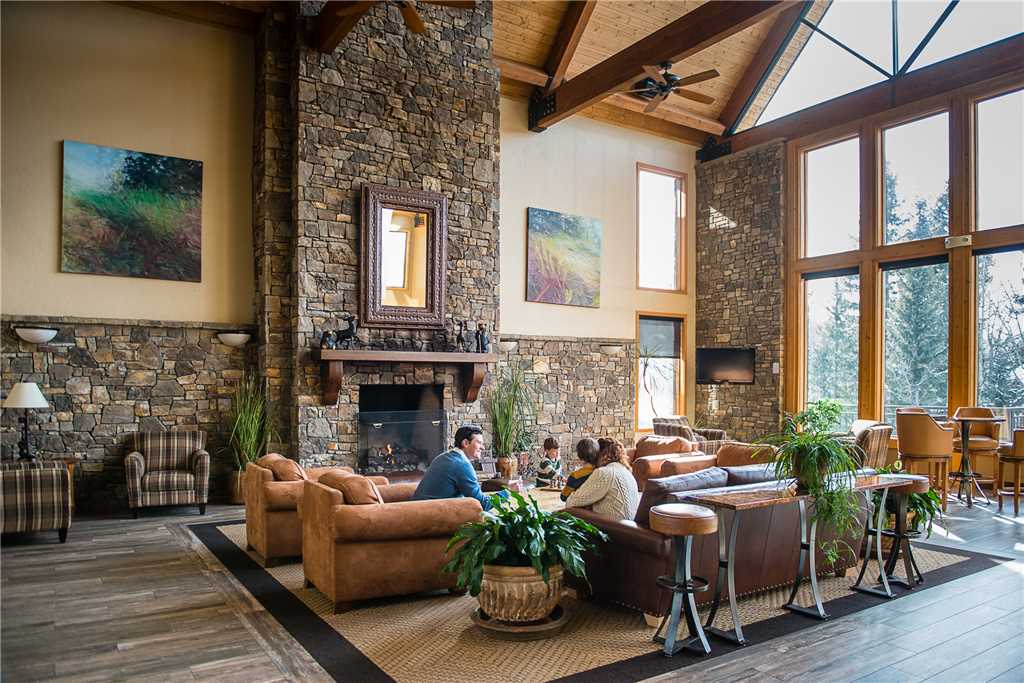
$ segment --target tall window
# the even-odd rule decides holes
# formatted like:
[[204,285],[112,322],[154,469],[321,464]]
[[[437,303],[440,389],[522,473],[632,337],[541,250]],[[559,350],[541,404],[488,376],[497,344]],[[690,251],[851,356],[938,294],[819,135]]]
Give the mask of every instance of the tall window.
[[642,165],[638,165],[637,181],[638,193],[638,267],[637,282],[639,288],[678,291],[683,290],[683,239],[685,227],[685,175]]
[[948,186],[949,182],[948,114],[942,113],[886,129],[883,135],[884,193],[885,210],[884,219],[885,244],[930,238],[949,234]]
[[883,419],[894,426],[896,408],[912,406],[923,407],[937,417],[947,416],[948,336],[948,264],[943,256],[930,262],[887,264],[883,265],[884,329],[884,396]]
[[808,151],[804,157],[804,234],[805,256],[816,256],[858,249],[860,222],[859,138],[854,138]]
[[976,106],[976,192],[977,228],[982,229],[999,228],[1024,224],[1024,152],[1024,89],[979,102]]
[[1013,429],[1024,429],[1024,247],[1007,251],[976,255],[977,319],[977,404],[990,407],[1007,418],[1003,426],[1003,438],[1007,439]]
[[654,416],[676,415],[682,412],[683,363],[682,348],[683,321],[678,318],[641,315],[638,320],[637,399],[637,430],[652,429]]
[[805,296],[806,343],[805,348],[806,377],[805,394],[808,403],[822,399],[838,400],[843,407],[841,428],[846,429],[857,418],[858,394],[859,281],[855,272],[841,275],[815,276],[805,280],[804,288]]

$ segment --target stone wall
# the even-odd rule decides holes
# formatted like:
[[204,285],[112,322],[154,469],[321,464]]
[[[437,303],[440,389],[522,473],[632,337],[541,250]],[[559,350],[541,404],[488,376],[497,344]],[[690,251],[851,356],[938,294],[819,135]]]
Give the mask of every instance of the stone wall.
[[[220,343],[215,333],[235,327],[194,323],[64,318],[12,318],[4,315],[2,326],[2,387],[5,395],[17,381],[36,382],[53,409],[29,411],[32,446],[40,457],[56,458],[74,454],[83,458],[76,471],[76,500],[79,511],[88,512],[122,510],[128,505],[123,462],[129,435],[135,431],[198,428],[208,432],[208,449],[211,454],[211,497],[223,497],[227,490],[226,478],[233,466],[230,454],[220,452],[226,441],[225,426],[234,386],[247,364],[247,348],[231,348]],[[60,332],[50,343],[36,345],[21,341],[12,330],[15,323],[54,325]],[[17,419],[21,411],[5,410],[2,416],[2,457],[16,457],[20,435]]]
[[[707,425],[726,429],[733,438],[749,440],[776,430],[781,416],[782,397],[784,258],[783,246],[785,153],[783,143],[774,143],[697,165],[696,273],[696,342],[698,347],[754,347],[756,351],[756,385],[697,386],[696,411],[705,414]],[[777,363],[778,372],[773,372],[773,363]]]
[[548,435],[557,438],[569,464],[575,462],[574,450],[577,441],[584,436],[607,436],[621,440],[627,447],[633,445],[635,397],[634,375],[635,341],[616,339],[503,335],[503,341],[517,344],[515,348],[501,357],[501,361],[523,369],[539,397],[535,458],[539,457],[541,444]]

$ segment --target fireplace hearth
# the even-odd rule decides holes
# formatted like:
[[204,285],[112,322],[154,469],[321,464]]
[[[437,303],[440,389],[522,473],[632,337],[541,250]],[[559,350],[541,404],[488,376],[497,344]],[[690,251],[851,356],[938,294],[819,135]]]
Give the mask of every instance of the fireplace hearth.
[[363,475],[415,475],[424,471],[432,459],[444,450],[447,430],[447,420],[443,405],[443,385],[361,385],[359,401],[359,446],[358,469]]

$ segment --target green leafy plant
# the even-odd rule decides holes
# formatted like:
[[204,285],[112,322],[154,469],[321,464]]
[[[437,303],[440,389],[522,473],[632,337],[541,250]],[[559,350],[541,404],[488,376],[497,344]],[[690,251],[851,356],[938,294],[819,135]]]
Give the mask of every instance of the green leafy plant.
[[245,372],[236,387],[229,419],[231,424],[229,443],[235,458],[237,470],[243,470],[248,462],[253,462],[265,455],[271,441],[276,439],[276,433],[269,412],[267,399],[261,382],[255,373]]
[[795,421],[800,425],[802,429],[818,432],[832,432],[838,424],[843,411],[842,405],[839,401],[831,399],[822,399],[808,404],[806,409],[797,413],[794,417]]
[[564,511],[553,513],[542,511],[534,499],[528,500],[517,492],[509,491],[510,498],[505,499],[498,495],[491,496],[492,509],[483,513],[481,521],[465,523],[448,542],[447,551],[454,551],[442,571],[457,573],[458,587],[468,587],[471,595],[476,596],[480,593],[484,565],[522,567],[531,567],[548,582],[550,567],[561,565],[566,572],[586,580],[586,572],[582,554],[595,547],[597,538],[606,542],[607,536],[594,526]]
[[509,456],[531,448],[533,437],[533,427],[535,420],[535,401],[533,391],[526,379],[524,371],[519,367],[505,366],[498,371],[490,403],[493,432],[494,449],[498,456]]
[[[907,499],[907,508],[909,524],[912,531],[920,532],[923,526],[927,537],[931,536],[935,519],[941,517],[941,498],[936,490],[930,487],[927,493],[910,493]],[[894,464],[876,470],[881,474],[903,473],[902,462],[898,460]],[[887,513],[895,514],[897,510],[896,502],[892,496],[886,498]],[[873,494],[873,503],[876,508],[881,504],[881,492],[876,490]]]
[[811,404],[808,409],[794,416],[787,415],[781,432],[764,438],[760,442],[776,447],[774,463],[776,475],[779,479],[794,478],[799,489],[813,496],[812,517],[821,525],[825,525],[835,530],[836,538],[818,542],[829,563],[837,562],[841,547],[853,551],[843,538],[854,536],[859,530],[859,507],[857,495],[851,487],[863,455],[860,448],[851,442],[838,438],[831,431],[838,419],[831,406],[818,406]]

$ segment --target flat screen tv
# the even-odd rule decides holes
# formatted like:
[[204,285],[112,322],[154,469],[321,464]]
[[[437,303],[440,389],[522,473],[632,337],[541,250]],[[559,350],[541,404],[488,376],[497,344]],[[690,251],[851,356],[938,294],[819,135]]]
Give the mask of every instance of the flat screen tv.
[[696,348],[696,384],[754,384],[755,348]]

